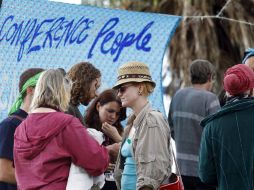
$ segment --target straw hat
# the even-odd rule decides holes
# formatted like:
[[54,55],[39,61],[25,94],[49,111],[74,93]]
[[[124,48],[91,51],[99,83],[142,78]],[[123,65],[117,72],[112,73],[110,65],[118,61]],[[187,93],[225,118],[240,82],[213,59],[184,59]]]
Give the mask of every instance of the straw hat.
[[134,82],[146,82],[144,81],[150,82],[155,88],[156,84],[154,81],[152,81],[151,75],[149,69],[147,65],[141,62],[129,62],[124,64],[118,69],[118,73],[117,82],[113,88],[117,88],[121,85],[125,83]]

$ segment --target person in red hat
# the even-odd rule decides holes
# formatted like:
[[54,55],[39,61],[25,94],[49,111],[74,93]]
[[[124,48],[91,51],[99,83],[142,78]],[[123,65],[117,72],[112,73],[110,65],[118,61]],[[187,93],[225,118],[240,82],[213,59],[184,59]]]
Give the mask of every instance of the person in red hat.
[[242,63],[229,68],[225,73],[224,78],[224,87],[227,97],[227,101],[225,106],[220,111],[213,115],[208,117],[201,122],[201,126],[205,128],[202,135],[199,158],[199,178],[205,183],[215,186],[218,190],[231,189],[229,190],[250,189],[254,189],[254,169],[253,165],[254,161],[253,153],[254,147],[254,137],[253,139],[254,128],[252,124],[254,120],[253,114],[254,110],[254,99],[251,97],[254,86],[254,73],[252,69]]

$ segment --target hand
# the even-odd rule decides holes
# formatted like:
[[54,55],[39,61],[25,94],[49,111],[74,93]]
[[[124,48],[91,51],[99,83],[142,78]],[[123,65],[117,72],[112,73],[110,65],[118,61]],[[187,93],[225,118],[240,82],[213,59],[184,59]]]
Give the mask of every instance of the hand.
[[116,161],[120,148],[120,144],[122,143],[114,143],[114,144],[106,146],[107,150],[108,148],[110,159],[110,163],[114,163]]
[[13,161],[9,160],[10,159],[0,158],[0,182],[4,182],[14,184],[16,184],[15,174],[15,170],[13,166]]
[[116,128],[117,127],[115,127],[111,125],[106,122],[102,124],[102,130],[108,137],[112,139],[117,143],[122,141],[122,137],[121,136],[118,132]]
[[109,171],[114,171],[115,167],[115,164],[109,163],[109,165],[107,169]]

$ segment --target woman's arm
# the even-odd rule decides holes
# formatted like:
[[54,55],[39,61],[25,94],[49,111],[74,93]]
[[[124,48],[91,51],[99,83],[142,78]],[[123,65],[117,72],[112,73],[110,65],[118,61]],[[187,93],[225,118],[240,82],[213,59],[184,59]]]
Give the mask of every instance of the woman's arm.
[[77,120],[79,119],[73,119],[73,122],[67,127],[65,129],[62,134],[62,139],[63,147],[68,151],[72,158],[72,162],[76,165],[81,167],[85,169],[89,175],[96,176],[100,175],[107,169],[109,162],[109,157],[107,149],[99,144],[95,139],[88,134],[87,129]]

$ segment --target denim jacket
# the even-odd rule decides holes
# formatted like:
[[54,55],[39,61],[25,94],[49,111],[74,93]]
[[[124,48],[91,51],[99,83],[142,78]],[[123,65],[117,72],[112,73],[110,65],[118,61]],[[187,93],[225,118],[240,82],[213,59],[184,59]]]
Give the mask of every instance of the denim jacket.
[[[129,117],[123,138],[123,142],[128,136],[131,127],[135,127],[135,133],[133,139],[133,156],[136,163],[137,175],[137,180],[136,189],[138,190],[145,186],[147,186],[154,190],[158,189],[160,185],[165,179],[171,175],[172,157],[170,147],[170,129],[167,122],[162,113],[155,111],[151,108],[149,102],[141,111],[136,118],[133,114]],[[121,155],[121,152],[119,154],[115,169],[115,177],[118,189],[120,189],[121,179],[121,175],[123,170],[124,164],[124,159]]]

